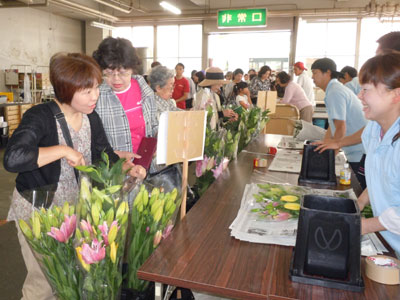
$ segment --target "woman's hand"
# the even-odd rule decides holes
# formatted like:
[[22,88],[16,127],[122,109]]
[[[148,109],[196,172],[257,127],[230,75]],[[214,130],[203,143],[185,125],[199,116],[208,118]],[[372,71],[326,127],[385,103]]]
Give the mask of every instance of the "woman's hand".
[[132,161],[135,158],[141,158],[141,156],[132,152],[124,151],[116,151],[118,150],[114,151],[120,158],[125,158],[127,162],[128,161]]
[[144,179],[146,176],[146,172],[145,168],[144,168],[140,165],[135,165],[130,169],[129,173],[128,171],[129,176],[134,177],[141,179]]
[[67,161],[68,164],[73,167],[86,164],[83,156],[82,153],[79,152],[72,148],[67,146],[66,149],[67,149],[66,154],[64,157]]
[[224,109],[226,110],[222,110],[224,117],[226,117],[230,119],[230,121],[236,121],[238,118],[238,114],[236,113],[231,109]]

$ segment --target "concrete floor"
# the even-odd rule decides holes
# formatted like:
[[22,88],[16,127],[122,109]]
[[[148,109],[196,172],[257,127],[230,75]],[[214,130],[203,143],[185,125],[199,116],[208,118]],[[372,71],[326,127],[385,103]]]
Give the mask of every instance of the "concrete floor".
[[[19,243],[17,237],[16,227],[14,222],[10,222],[0,226],[0,270],[1,274],[0,287],[0,300],[12,300],[21,299],[22,295],[21,290],[26,274],[26,269],[21,255]],[[15,174],[9,173],[4,169],[3,162],[4,148],[0,150],[0,221],[6,219],[11,199],[11,196],[15,186]]]

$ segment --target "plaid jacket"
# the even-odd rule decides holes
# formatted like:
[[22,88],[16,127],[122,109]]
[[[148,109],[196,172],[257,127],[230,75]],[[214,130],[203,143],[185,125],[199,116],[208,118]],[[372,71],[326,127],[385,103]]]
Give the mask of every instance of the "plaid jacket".
[[[100,95],[97,103],[96,110],[101,119],[109,142],[113,148],[115,150],[132,152],[131,134],[128,120],[123,108],[118,98],[112,90],[110,86],[103,82],[100,86]],[[143,115],[145,122],[145,131],[147,137],[156,137],[158,130],[158,121],[156,117],[157,109],[153,91],[147,84],[143,77],[139,75],[133,75],[132,78],[136,79],[141,89],[142,99],[141,98]]]

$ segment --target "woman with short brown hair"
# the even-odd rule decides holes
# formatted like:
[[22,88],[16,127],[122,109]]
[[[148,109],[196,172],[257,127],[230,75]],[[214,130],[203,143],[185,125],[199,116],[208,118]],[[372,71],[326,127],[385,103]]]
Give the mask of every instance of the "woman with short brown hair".
[[[4,166],[7,171],[17,173],[16,184],[7,220],[29,219],[34,207],[38,207],[34,191],[42,194],[51,196],[51,204],[61,206],[66,202],[74,203],[79,191],[74,167],[80,165],[91,164],[100,159],[103,150],[108,154],[110,161],[114,162],[119,159],[108,142],[99,116],[94,112],[99,94],[99,84],[102,78],[100,68],[93,59],[84,54],[57,54],[50,60],[50,79],[54,89],[56,98],[54,102],[48,102],[34,106],[25,113],[19,126],[11,137],[4,155]],[[29,247],[23,235],[17,226],[21,250],[27,269],[27,276],[22,291],[23,299],[54,299],[51,289]],[[145,177],[145,171],[139,166],[135,166],[129,173],[134,176]],[[58,108],[65,118],[66,126],[60,125],[56,119],[54,113]],[[63,132],[63,127],[68,130],[73,147],[68,146],[67,139]]]

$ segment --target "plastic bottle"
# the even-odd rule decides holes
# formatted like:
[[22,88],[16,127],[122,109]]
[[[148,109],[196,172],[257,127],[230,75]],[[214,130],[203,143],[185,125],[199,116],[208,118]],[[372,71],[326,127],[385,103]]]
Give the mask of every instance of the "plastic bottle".
[[340,172],[340,184],[345,185],[350,185],[351,183],[351,170],[349,168],[349,164],[345,162],[343,170],[342,168]]

